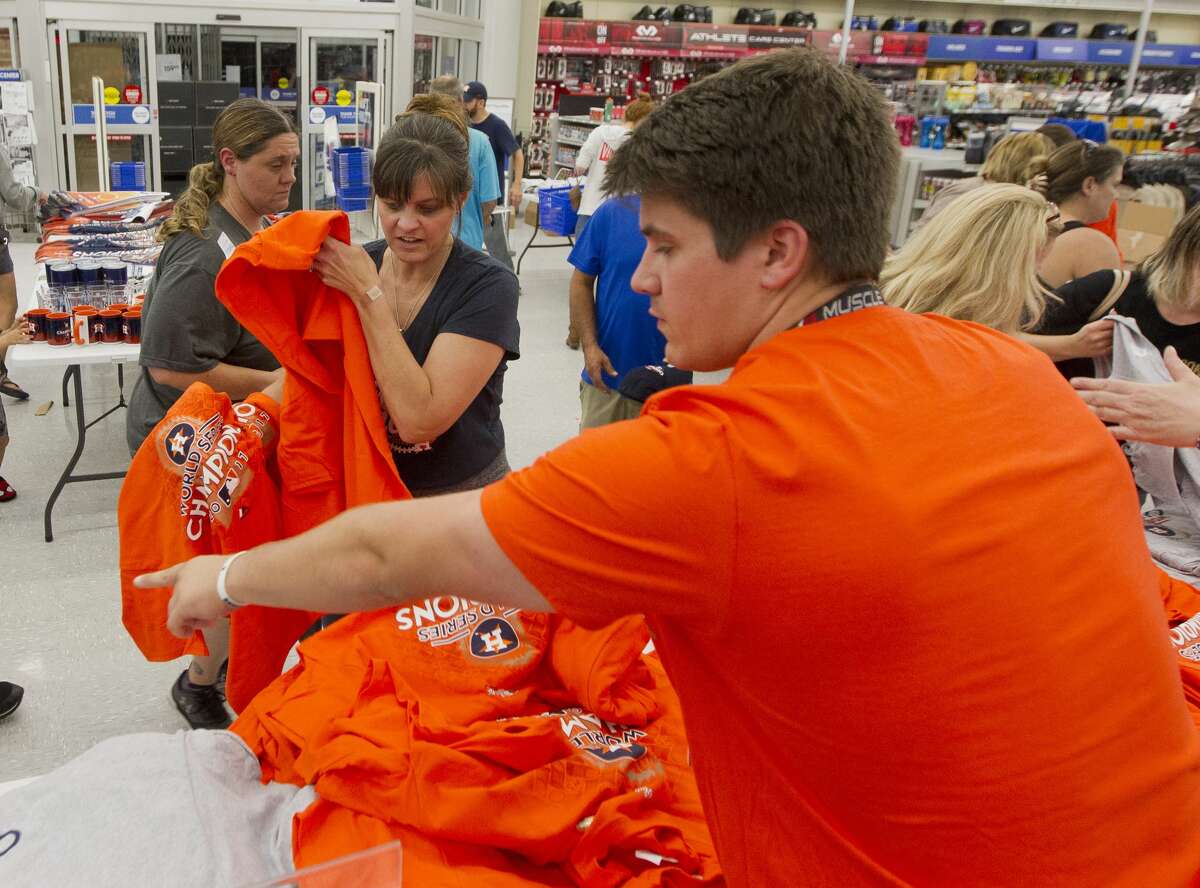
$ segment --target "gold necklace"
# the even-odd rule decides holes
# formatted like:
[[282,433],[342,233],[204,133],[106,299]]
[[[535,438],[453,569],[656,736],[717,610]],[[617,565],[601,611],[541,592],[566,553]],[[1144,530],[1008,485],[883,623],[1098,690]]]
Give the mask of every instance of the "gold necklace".
[[[400,283],[397,275],[395,279],[394,297],[388,301],[398,330],[403,333],[407,330],[427,297],[431,292],[443,269],[453,245],[454,240],[450,239],[441,258],[432,274],[422,285],[421,289],[414,299],[407,316],[402,324],[399,318],[398,308]],[[400,261],[393,256],[393,275],[396,271],[394,263]]]

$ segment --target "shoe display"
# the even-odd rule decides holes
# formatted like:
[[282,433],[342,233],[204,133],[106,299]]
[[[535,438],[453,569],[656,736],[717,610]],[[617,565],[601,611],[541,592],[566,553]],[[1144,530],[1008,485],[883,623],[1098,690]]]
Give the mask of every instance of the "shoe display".
[[14,713],[22,701],[24,692],[21,686],[5,681],[0,681],[0,720]]
[[171,688],[171,698],[192,729],[212,729],[216,730],[228,728],[232,723],[232,719],[225,707],[223,696],[215,685],[194,685],[188,678],[188,670],[185,669]]

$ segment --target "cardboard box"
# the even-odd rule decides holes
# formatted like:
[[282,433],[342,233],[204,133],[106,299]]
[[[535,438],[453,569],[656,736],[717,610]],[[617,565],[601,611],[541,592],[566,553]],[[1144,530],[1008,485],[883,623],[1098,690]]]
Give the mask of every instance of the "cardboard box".
[[194,84],[189,82],[159,81],[157,85],[159,108],[159,119],[160,127],[191,127],[194,122],[196,97]]
[[198,127],[193,130],[193,147],[194,163],[204,163],[214,161],[212,141],[212,127]]
[[1176,223],[1177,215],[1171,208],[1148,205],[1134,201],[1121,201],[1118,205],[1118,244],[1128,268],[1136,265],[1160,249]]
[[194,84],[195,90],[195,107],[194,122],[197,127],[212,127],[217,117],[223,110],[239,98],[240,92],[239,84],[235,82],[198,82]]
[[106,85],[120,89],[131,80],[124,61],[124,51],[121,45],[106,43],[68,43],[68,61],[70,69],[71,100],[73,104],[92,104],[93,100],[91,80],[93,76],[100,76]]
[[191,127],[175,127],[159,126],[161,171],[166,174],[189,172],[194,162],[194,154],[193,131]]
[[[524,214],[525,223],[534,228],[538,223],[539,203],[535,200],[531,200],[526,206]],[[515,221],[515,213],[513,217]]]

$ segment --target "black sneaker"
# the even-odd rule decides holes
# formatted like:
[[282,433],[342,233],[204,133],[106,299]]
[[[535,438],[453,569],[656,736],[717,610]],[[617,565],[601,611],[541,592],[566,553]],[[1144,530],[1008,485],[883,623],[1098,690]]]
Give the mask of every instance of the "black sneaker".
[[15,712],[22,700],[23,696],[23,687],[6,681],[0,683],[0,719],[5,718]]
[[215,685],[194,685],[188,679],[188,670],[184,671],[172,687],[171,696],[177,708],[192,729],[226,729],[233,723],[225,707],[222,697]]

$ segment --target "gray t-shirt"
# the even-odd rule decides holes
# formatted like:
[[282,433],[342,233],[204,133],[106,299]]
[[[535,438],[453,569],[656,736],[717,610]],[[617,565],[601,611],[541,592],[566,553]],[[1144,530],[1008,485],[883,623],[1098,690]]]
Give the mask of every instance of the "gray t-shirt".
[[215,278],[228,255],[251,236],[224,208],[214,202],[209,211],[209,223],[203,238],[186,231],[173,236],[164,244],[143,307],[140,359],[142,369],[131,396],[127,416],[127,441],[133,453],[181,394],[180,390],[153,382],[146,368],[152,367],[188,373],[204,373],[220,363],[260,370],[275,370],[280,363],[215,297]]

